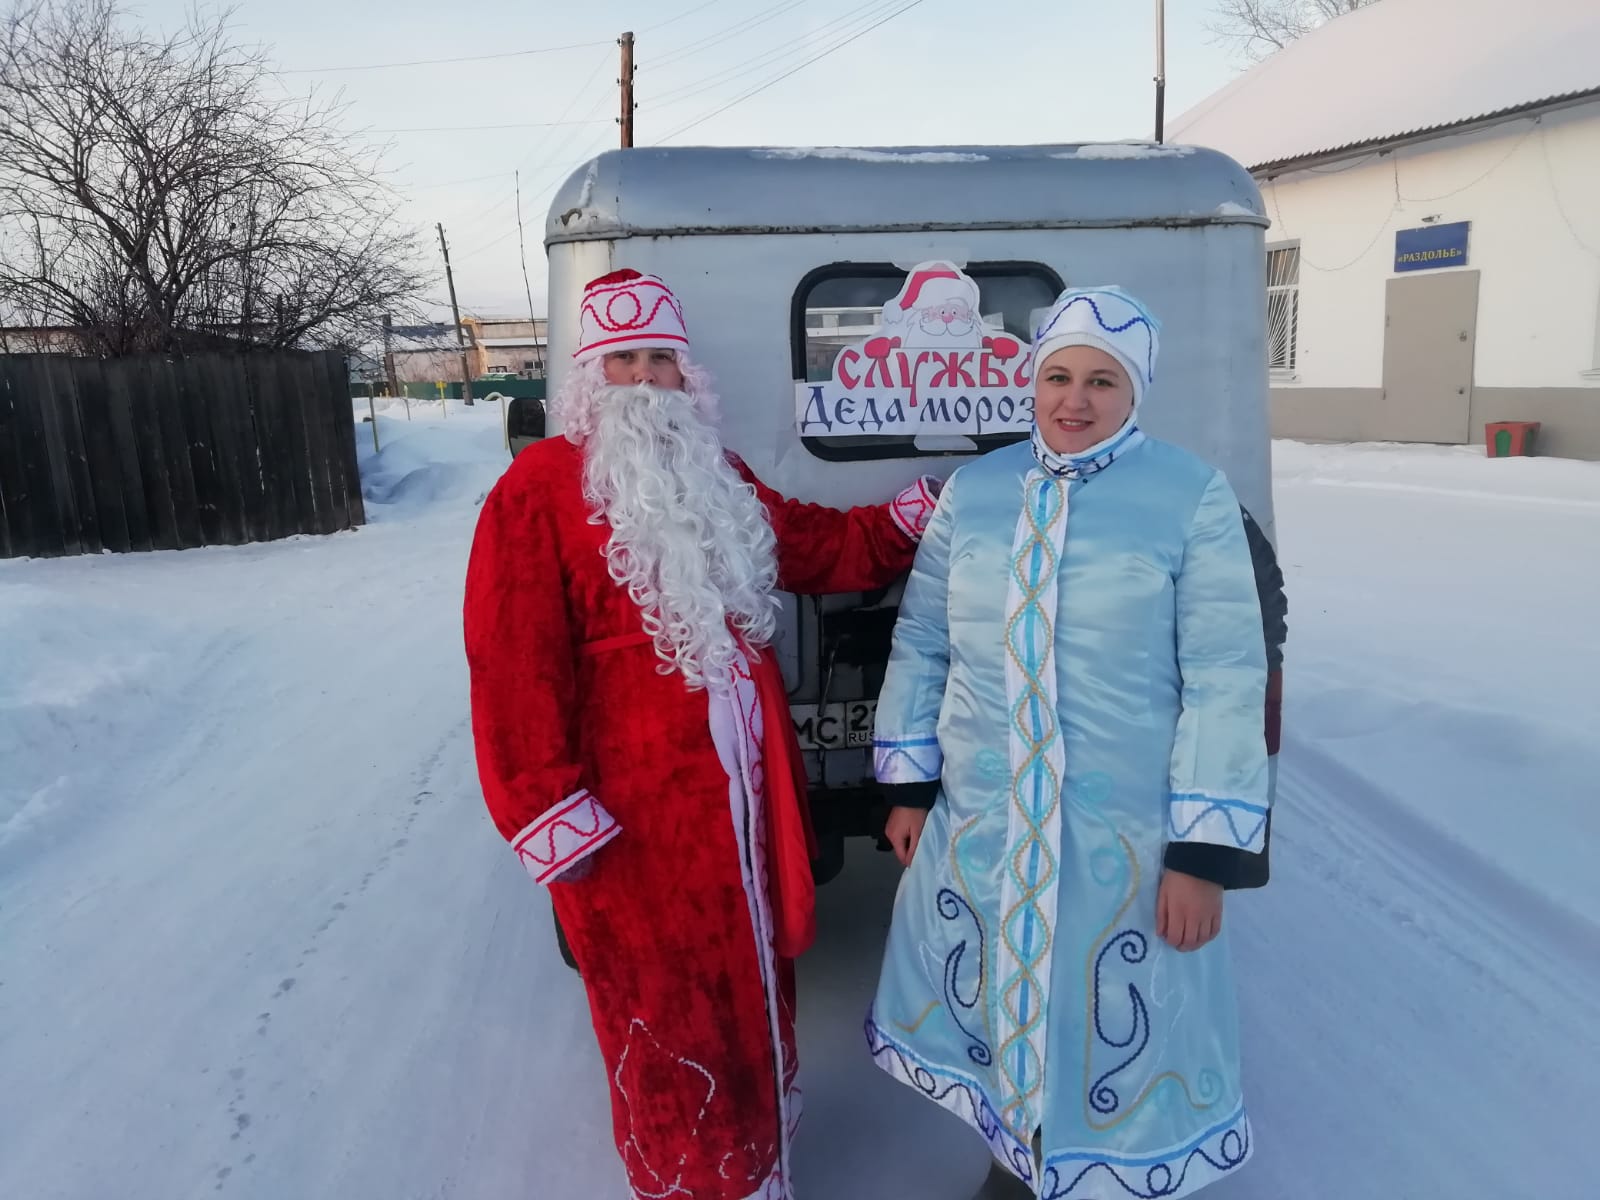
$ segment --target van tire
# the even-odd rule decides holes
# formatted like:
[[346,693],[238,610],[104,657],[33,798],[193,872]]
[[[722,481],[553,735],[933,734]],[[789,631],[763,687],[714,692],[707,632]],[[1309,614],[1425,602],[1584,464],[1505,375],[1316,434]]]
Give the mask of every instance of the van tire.
[[559,953],[567,966],[575,971],[578,971],[578,965],[557,916],[552,907],[552,920],[554,925]]
[[819,886],[826,884],[839,875],[843,869],[845,856],[845,838],[840,832],[817,831],[817,855],[812,864],[812,873],[815,884]]

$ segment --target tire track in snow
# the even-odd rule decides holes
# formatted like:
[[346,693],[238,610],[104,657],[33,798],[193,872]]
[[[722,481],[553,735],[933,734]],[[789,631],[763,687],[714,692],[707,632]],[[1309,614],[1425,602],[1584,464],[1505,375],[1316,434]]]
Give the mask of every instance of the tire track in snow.
[[[435,774],[448,751],[468,734],[468,718],[459,719],[411,771],[411,799],[395,816],[403,816],[390,831],[394,838],[356,884],[352,882],[332,905],[321,922],[312,929],[293,968],[304,973],[309,959],[319,953],[322,940],[386,869],[410,844],[410,835],[427,802],[434,797]],[[248,1076],[247,1060],[242,1058],[226,1072],[235,1089],[226,1113],[231,1123],[229,1143],[239,1143],[247,1134],[255,1118],[245,1107],[248,1097],[245,1081]],[[296,974],[284,977],[265,1002],[267,1006],[254,1019],[256,1038],[269,1039],[275,1008],[290,1001],[300,981]],[[236,1162],[223,1163],[216,1168],[214,1190],[221,1193],[236,1171],[253,1163],[257,1156],[253,1151]]]
[[1257,1161],[1215,1190],[1219,1200],[1334,1200],[1376,1194],[1402,1199],[1527,1197],[1531,1200],[1583,1200],[1578,1154],[1590,1139],[1582,1064],[1600,1061],[1600,963],[1593,924],[1528,892],[1487,861],[1442,836],[1325,752],[1293,736],[1285,744],[1275,825],[1273,882],[1264,892],[1230,897],[1228,913],[1240,984],[1247,1095],[1259,1133]]

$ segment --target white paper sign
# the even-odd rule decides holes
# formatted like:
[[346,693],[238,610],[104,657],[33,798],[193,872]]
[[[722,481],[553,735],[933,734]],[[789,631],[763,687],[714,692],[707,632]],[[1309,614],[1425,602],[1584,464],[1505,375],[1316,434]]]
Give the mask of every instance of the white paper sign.
[[885,306],[875,334],[837,352],[830,380],[796,384],[796,423],[801,436],[855,437],[872,436],[974,435],[1028,431],[1032,424],[1034,403],[1030,345],[980,316],[978,285],[950,262],[930,261],[913,268],[898,295]]

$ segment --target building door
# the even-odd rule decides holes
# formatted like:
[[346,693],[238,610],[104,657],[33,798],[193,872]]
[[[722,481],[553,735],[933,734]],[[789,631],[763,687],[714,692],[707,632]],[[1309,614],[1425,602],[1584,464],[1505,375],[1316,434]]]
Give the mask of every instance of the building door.
[[1388,280],[1383,371],[1383,436],[1391,440],[1461,444],[1471,441],[1470,419],[1480,272],[1476,270],[1455,270],[1404,275]]

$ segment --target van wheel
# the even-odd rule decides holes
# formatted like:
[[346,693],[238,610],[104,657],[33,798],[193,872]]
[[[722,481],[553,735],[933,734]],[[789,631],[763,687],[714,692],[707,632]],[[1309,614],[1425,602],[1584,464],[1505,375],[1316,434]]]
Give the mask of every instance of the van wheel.
[[817,856],[812,863],[812,871],[814,882],[818,886],[828,883],[841,873],[844,865],[845,851],[845,840],[841,833],[817,832]]
[[552,908],[552,918],[555,930],[559,952],[566,965],[574,971],[578,971],[578,965],[559,921]]

